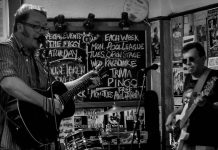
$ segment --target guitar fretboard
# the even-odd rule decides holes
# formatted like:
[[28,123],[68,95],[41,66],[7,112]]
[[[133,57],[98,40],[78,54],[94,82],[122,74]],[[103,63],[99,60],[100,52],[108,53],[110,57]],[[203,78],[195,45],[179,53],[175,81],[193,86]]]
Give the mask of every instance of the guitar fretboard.
[[91,81],[90,82],[90,77],[87,77],[87,78],[83,80],[84,81],[76,85],[71,89],[59,97],[62,102],[64,105],[67,104],[68,101],[73,99],[73,97],[81,91],[86,89],[88,85],[89,85]]

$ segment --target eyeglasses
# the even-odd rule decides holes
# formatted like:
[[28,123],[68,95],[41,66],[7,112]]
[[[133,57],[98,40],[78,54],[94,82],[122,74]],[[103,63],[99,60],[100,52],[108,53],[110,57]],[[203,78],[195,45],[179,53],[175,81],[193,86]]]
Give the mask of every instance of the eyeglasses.
[[29,23],[25,22],[21,22],[21,23],[30,27],[34,29],[35,31],[40,32],[41,30],[45,31],[49,31],[49,28],[48,27],[44,27],[42,26]]
[[194,62],[195,60],[195,58],[193,57],[188,57],[190,58],[182,59],[183,64],[187,64],[188,60],[190,62]]

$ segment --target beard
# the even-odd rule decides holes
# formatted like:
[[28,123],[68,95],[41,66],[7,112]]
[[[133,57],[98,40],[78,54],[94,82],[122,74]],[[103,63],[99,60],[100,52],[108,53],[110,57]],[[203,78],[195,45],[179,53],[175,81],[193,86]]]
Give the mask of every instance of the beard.
[[21,34],[23,35],[25,44],[28,50],[29,48],[30,52],[30,53],[34,53],[34,50],[38,48],[39,48],[39,44],[37,39],[31,36],[29,32],[28,32],[26,28],[24,28],[23,32]]
[[26,38],[30,38],[30,36],[25,27],[24,28],[24,29],[22,33],[22,35]]

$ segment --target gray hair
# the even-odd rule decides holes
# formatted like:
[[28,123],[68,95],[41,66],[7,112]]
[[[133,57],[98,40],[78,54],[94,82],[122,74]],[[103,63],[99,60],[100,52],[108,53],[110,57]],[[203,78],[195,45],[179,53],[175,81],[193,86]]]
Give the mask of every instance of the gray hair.
[[13,31],[16,32],[17,30],[17,23],[25,22],[28,19],[29,15],[30,12],[35,11],[39,12],[45,16],[47,17],[47,13],[43,7],[36,5],[28,4],[24,3],[26,4],[21,5],[19,9],[16,12],[14,16],[15,18],[14,26],[13,27]]

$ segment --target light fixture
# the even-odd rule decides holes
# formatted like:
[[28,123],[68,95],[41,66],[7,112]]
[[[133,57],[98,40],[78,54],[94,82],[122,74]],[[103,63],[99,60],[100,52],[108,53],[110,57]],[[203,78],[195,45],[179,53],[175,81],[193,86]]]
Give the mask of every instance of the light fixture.
[[128,17],[128,13],[126,12],[122,12],[121,17],[121,19],[119,23],[119,27],[123,28],[127,28],[130,27],[130,21]]
[[94,23],[95,15],[93,13],[90,13],[89,12],[88,17],[83,24],[83,26],[87,29],[93,29],[94,27]]
[[62,14],[60,14],[54,18],[54,23],[53,21],[55,29],[57,32],[64,32],[66,29],[65,16]]

